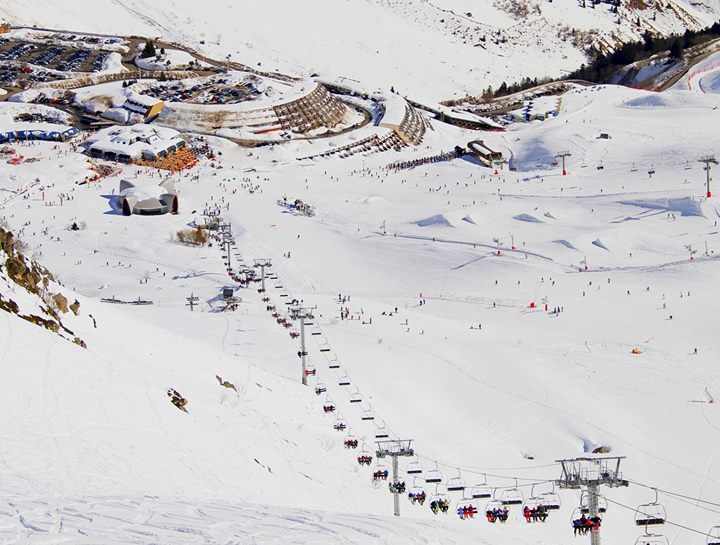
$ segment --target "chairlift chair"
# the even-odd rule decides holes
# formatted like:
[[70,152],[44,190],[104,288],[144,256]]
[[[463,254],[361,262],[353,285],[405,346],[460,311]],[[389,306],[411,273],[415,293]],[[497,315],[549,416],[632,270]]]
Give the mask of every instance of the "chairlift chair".
[[331,350],[331,349],[330,345],[326,344],[320,346],[320,352],[330,352]]
[[636,539],[635,545],[669,545],[669,541],[664,535],[658,534],[654,534],[649,532],[647,526],[645,528],[645,533]]
[[447,490],[450,492],[460,491],[464,491],[466,487],[465,481],[461,478],[460,471],[458,468],[458,476],[449,479],[447,483]]
[[477,499],[489,498],[493,496],[491,488],[487,484],[487,477],[484,473],[484,479],[483,483],[477,484],[471,487],[471,494],[472,498]]
[[720,545],[720,526],[715,526],[710,529],[706,542],[706,545]]
[[328,364],[328,367],[331,369],[339,369],[340,367],[340,363],[337,359],[333,359],[335,360],[331,360]]
[[658,492],[655,488],[655,499],[653,502],[641,505],[637,508],[635,516],[635,522],[637,526],[660,525],[664,524],[666,517],[666,512],[664,507],[658,503]]
[[[580,505],[579,509],[582,514],[588,514],[589,512],[588,493],[584,490],[581,495]],[[598,496],[598,513],[605,513],[607,510],[607,502],[603,496]]]
[[333,425],[333,429],[337,431],[343,431],[347,429],[347,425],[344,419],[342,418],[337,418],[334,423]]
[[552,491],[543,493],[539,496],[542,500],[543,504],[547,510],[559,510],[562,504],[560,496],[555,490],[555,484],[556,483],[552,482]]
[[[318,336],[322,334],[322,332],[320,328],[319,327],[315,327],[311,329],[311,335],[316,336]],[[307,326],[307,323],[306,324]]]
[[416,457],[416,460],[409,462],[405,470],[408,475],[418,475],[423,473],[423,469],[421,464]]
[[357,391],[351,394],[350,395],[350,403],[359,403],[362,401],[362,397],[360,393]]
[[440,483],[443,481],[443,477],[442,473],[438,468],[437,463],[435,463],[435,468],[426,472],[425,481],[427,483]]
[[484,513],[485,512],[486,513],[501,509],[505,507],[505,505],[501,500],[495,499],[491,499],[486,505]]
[[429,499],[430,499],[430,502],[435,501],[441,501],[439,500],[449,501],[447,493],[443,491],[444,485],[438,483],[435,486],[435,490]]
[[463,496],[456,504],[456,512],[460,518],[464,520],[468,518],[474,518],[480,512],[478,503],[475,499]]
[[315,392],[318,396],[319,395],[326,392],[327,390],[325,386],[322,382],[318,382],[315,387]]
[[381,440],[388,439],[389,435],[387,431],[386,431],[384,427],[380,427],[376,430],[375,435],[375,439],[377,440]]
[[524,497],[522,491],[517,487],[517,478],[515,481],[515,487],[506,489],[502,493],[500,499],[503,505],[519,505],[523,503]]
[[[412,501],[412,498],[415,497],[421,496],[426,493],[423,487],[417,484],[417,479],[415,479],[412,487],[409,489],[408,494],[409,499]],[[415,504],[414,500],[412,503]]]
[[338,385],[341,386],[349,386],[350,384],[350,379],[346,375],[341,377],[338,380]]

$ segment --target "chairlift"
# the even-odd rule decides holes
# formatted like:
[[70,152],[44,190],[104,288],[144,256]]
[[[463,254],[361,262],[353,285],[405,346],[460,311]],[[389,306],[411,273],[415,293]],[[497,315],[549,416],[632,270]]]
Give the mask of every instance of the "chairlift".
[[423,473],[423,469],[421,464],[416,456],[416,460],[409,462],[406,468],[405,472],[409,475],[418,475]]
[[309,375],[315,376],[316,374],[316,369],[313,365],[309,364],[307,364],[304,372],[306,376],[311,376]]
[[487,484],[487,477],[484,473],[484,479],[483,483],[477,484],[471,487],[471,494],[472,498],[477,499],[488,498],[492,497],[492,492],[491,488]]
[[437,462],[435,462],[435,468],[426,472],[425,483],[441,483],[443,480],[443,476],[441,471],[439,470]]
[[479,512],[479,506],[476,500],[472,498],[463,496],[456,504],[456,512],[460,519],[465,520],[474,518]]
[[351,394],[350,395],[350,403],[359,403],[362,401],[362,397],[360,393],[357,391]]
[[370,407],[369,408],[362,411],[361,420],[366,421],[373,421],[375,417],[374,413]]
[[540,496],[535,496],[534,489],[535,485],[533,484],[531,488],[531,493],[529,497],[524,501],[523,508],[523,512],[527,508],[531,510],[536,509],[541,505],[544,505]]
[[635,518],[635,522],[637,526],[660,525],[664,524],[666,517],[666,512],[664,507],[658,503],[658,492],[655,488],[655,500],[650,503],[640,505],[636,511]]
[[412,502],[413,506],[418,501],[422,506],[426,497],[426,493],[423,487],[418,485],[417,478],[413,481],[413,486],[409,489],[408,494],[408,499]]
[[442,491],[445,486],[439,483],[435,485],[435,492],[431,495],[430,500],[431,502],[436,501],[449,501],[447,493]]
[[664,535],[658,534],[654,534],[649,532],[647,526],[645,528],[645,533],[636,539],[635,545],[669,545],[669,541]]
[[555,490],[555,483],[552,483],[552,491],[543,493],[540,496],[546,509],[551,510],[559,510],[562,504],[560,496]]
[[373,482],[386,481],[388,477],[389,473],[387,465],[383,461],[378,461],[375,466],[372,473],[372,478]]
[[[581,495],[580,505],[579,509],[582,514],[589,514],[589,497],[587,491],[583,491]],[[598,513],[605,513],[607,510],[607,502],[603,496],[598,495]]]
[[388,439],[389,435],[387,431],[384,427],[380,427],[376,430],[375,435],[375,439],[377,440],[381,440]]
[[331,360],[328,364],[329,369],[339,369],[340,367],[340,363],[336,358],[335,360]]
[[500,499],[503,505],[519,505],[523,503],[524,497],[522,491],[518,487],[517,483],[517,479],[515,479],[515,487],[513,488],[505,489],[502,493]]
[[318,396],[319,395],[326,392],[327,390],[325,386],[322,382],[318,382],[315,387],[315,392]]
[[720,545],[720,526],[715,526],[710,529],[706,542],[706,545]]
[[341,386],[348,386],[351,384],[349,378],[346,374],[338,379],[338,385]]
[[330,345],[326,344],[320,346],[320,352],[330,352],[331,350],[331,349]]
[[337,418],[334,423],[333,425],[333,429],[337,431],[343,431],[347,429],[347,425],[344,419],[342,418]]
[[[311,335],[316,336],[318,336],[322,334],[322,332],[320,328],[319,327],[315,327],[311,329]],[[307,323],[306,324],[307,326]]]
[[464,491],[466,487],[465,481],[461,476],[459,468],[458,470],[458,476],[449,479],[447,483],[447,489],[449,492],[460,491]]

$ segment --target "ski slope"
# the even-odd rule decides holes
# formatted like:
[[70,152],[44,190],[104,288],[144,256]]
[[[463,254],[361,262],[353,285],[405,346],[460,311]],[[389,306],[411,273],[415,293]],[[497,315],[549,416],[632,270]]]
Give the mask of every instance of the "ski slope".
[[[173,178],[181,196],[178,216],[121,216],[114,205],[120,179],[155,187],[166,174],[125,164],[112,176],[80,186],[92,173],[86,158],[66,144],[15,144],[16,151],[35,162],[0,163],[0,215],[82,305],[70,327],[89,345],[86,350],[9,314],[0,313],[0,366],[4,372],[0,400],[0,543],[471,543],[563,545],[577,542],[570,524],[582,499],[578,492],[557,490],[564,504],[543,524],[527,524],[516,507],[505,525],[459,520],[454,513],[460,494],[450,493],[450,514],[437,516],[401,497],[403,518],[394,520],[386,482],[372,484],[371,472],[384,466],[358,467],[356,456],[373,453],[380,428],[394,438],[412,439],[422,468],[492,487],[497,498],[519,489],[525,498],[552,492],[560,458],[590,455],[599,448],[621,457],[629,488],[604,491],[609,505],[601,531],[607,543],[633,543],[644,531],[634,523],[635,508],[654,500],[656,486],[669,521],[659,532],[673,545],[702,545],[710,528],[719,524],[720,489],[717,342],[713,303],[718,300],[720,210],[714,197],[707,200],[700,156],[716,152],[715,69],[691,82],[682,80],[673,91],[653,93],[601,85],[564,94],[558,117],[481,135],[518,168],[496,174],[466,158],[393,172],[387,164],[433,155],[478,138],[478,134],[434,122],[420,148],[341,159],[297,161],[346,142],[341,137],[246,149],[212,136],[208,143],[223,156]],[[35,1],[33,9],[12,0],[0,6],[0,15],[18,23],[99,32],[164,36],[215,56],[296,75],[347,76],[367,86],[438,99],[473,93],[502,81],[560,73],[583,62],[572,43],[555,38],[560,19],[579,28],[613,29],[609,14],[556,0],[521,25],[498,6],[468,0],[286,3],[267,1],[242,18],[230,3],[200,11],[188,1],[87,3]],[[269,257],[279,278],[268,281],[267,303],[255,288],[239,289],[239,310],[222,313],[221,290],[231,285],[221,247],[184,247],[173,235],[216,205],[235,235],[231,266]],[[315,311],[307,348],[317,376],[300,386],[299,344],[266,310],[295,298]],[[315,217],[296,216],[276,203],[284,196],[314,205]],[[343,448],[346,433],[332,428],[339,416],[360,440],[358,451]],[[433,497],[444,490],[405,473],[409,460],[402,460],[401,476]],[[476,35],[501,30],[508,42],[475,47]],[[18,104],[2,104],[0,122],[11,131]],[[168,402],[168,387],[189,399],[187,415]],[[0,272],[0,295],[28,298]],[[686,8],[707,22],[718,9],[714,4]],[[111,305],[99,299],[153,300],[152,306]],[[568,149],[567,177],[561,175],[555,154]],[[657,17],[667,31],[678,27],[664,14]],[[236,384],[237,392],[221,387],[215,375]],[[335,403],[339,413],[325,416],[322,404]],[[320,397],[313,392],[319,381],[328,389]],[[192,312],[186,304],[193,295],[200,301]]]
[[[561,491],[563,507],[542,526],[525,523],[516,509],[504,527],[438,515],[402,499],[403,522],[388,521],[392,501],[384,483],[372,486],[369,469],[356,466],[355,455],[372,451],[378,427],[395,437],[411,438],[426,471],[437,466],[447,478],[461,475],[469,486],[486,480],[498,497],[517,486],[525,497],[550,491],[559,473],[557,458],[587,455],[600,446],[621,457],[630,488],[608,491],[603,533],[610,542],[631,542],[643,531],[633,523],[635,507],[653,500],[656,486],[671,523],[662,530],[672,543],[700,544],[717,517],[710,506],[686,498],[715,502],[720,495],[717,460],[720,417],[710,400],[718,391],[717,346],[707,304],[717,298],[718,207],[704,198],[704,177],[695,156],[712,150],[714,127],[706,121],[718,98],[678,91],[656,94],[607,86],[575,90],[565,95],[559,117],[485,136],[490,147],[512,153],[519,171],[497,175],[464,159],[395,172],[383,170],[386,163],[436,152],[471,140],[470,132],[436,124],[421,149],[342,160],[295,162],[322,143],[296,142],[249,152],[216,138],[210,144],[223,152],[219,170],[205,160],[190,176],[175,175],[182,207],[179,216],[123,217],[112,209],[112,193],[122,177],[157,185],[158,174],[133,166],[89,186],[76,185],[86,174],[85,157],[44,143],[22,146],[23,155],[40,159],[29,165],[0,164],[0,175],[28,197],[6,198],[2,213],[35,253],[83,302],[79,332],[90,348],[83,350],[9,316],[2,316],[6,395],[1,396],[6,530],[31,542],[61,538],[66,529],[127,543],[126,531],[149,542],[184,532],[192,543],[196,526],[218,529],[202,538],[217,543],[256,532],[268,543],[292,531],[300,543],[340,537],[351,542],[416,539],[502,543],[574,543],[569,522],[581,498],[575,492]],[[243,289],[237,313],[219,313],[219,293],[229,283],[219,247],[185,248],[170,236],[193,221],[205,206],[219,205],[237,240],[231,261],[271,258],[279,279],[267,282],[270,302],[281,308],[290,297],[315,308],[318,335],[308,335],[308,355],[328,393],[321,396],[299,385],[298,344],[269,315],[259,293]],[[366,448],[348,452],[321,406],[330,399]],[[275,203],[283,195],[313,204],[316,217],[296,216]],[[190,400],[188,415],[169,404],[164,391],[172,386]],[[153,299],[152,307],[107,306],[97,299]],[[551,163],[560,149],[570,149],[567,178]],[[130,505],[134,515],[117,526],[106,518]],[[215,374],[238,385],[239,394],[219,388]],[[227,522],[238,508],[254,521]],[[185,307],[191,293],[201,298],[195,313]],[[66,230],[75,219],[88,224],[82,231]],[[361,421],[361,410],[373,410],[375,421]],[[268,512],[278,512],[285,522],[275,527]],[[98,513],[85,523],[72,513]],[[354,392],[363,396],[359,406],[348,401]],[[352,319],[340,319],[340,308],[347,308]],[[429,496],[443,490],[424,485]]]

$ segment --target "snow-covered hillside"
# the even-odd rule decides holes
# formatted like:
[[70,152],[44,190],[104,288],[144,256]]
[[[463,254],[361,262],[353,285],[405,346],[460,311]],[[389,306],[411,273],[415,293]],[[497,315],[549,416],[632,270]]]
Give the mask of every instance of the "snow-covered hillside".
[[[613,86],[574,87],[568,93],[522,104],[522,109],[553,110],[544,121],[511,123],[502,131],[474,131],[439,122],[388,90],[437,99],[463,95],[504,80],[558,73],[582,63],[580,49],[556,34],[561,24],[611,37],[614,16],[605,4],[584,8],[569,0],[532,4],[526,17],[511,13],[526,4],[464,0],[268,2],[241,8],[238,3],[126,0],[103,3],[10,0],[0,5],[0,15],[21,24],[158,37],[255,67],[336,81],[344,76],[369,92],[365,98],[331,95],[366,108],[367,124],[331,135],[323,126],[250,149],[216,136],[184,134],[182,153],[196,145],[198,164],[179,172],[88,157],[78,141],[24,142],[13,136],[0,148],[0,217],[23,247],[22,268],[5,234],[0,245],[0,543],[141,543],[467,543],[563,545],[577,542],[571,524],[588,498],[557,485],[560,458],[620,456],[628,488],[604,489],[603,538],[609,544],[699,545],[720,542],[720,498],[717,319],[720,206],[699,159],[717,152],[718,57],[708,57],[668,92],[654,93]],[[393,499],[386,480],[373,481],[391,462],[377,459],[376,439],[412,439],[416,457],[400,460],[400,476],[410,491],[427,493],[423,506],[400,495],[402,519],[391,518]],[[0,132],[63,129],[77,109],[0,102]],[[711,21],[718,6],[674,3],[624,15],[622,37],[632,36],[637,15],[667,32]],[[155,195],[166,177],[178,193],[178,214],[123,216],[119,194],[130,180],[139,194]],[[559,505],[544,523],[528,523],[514,504],[506,523],[491,523],[482,515],[509,496],[531,503],[552,497]],[[79,89],[77,102],[112,105],[128,83],[120,80]],[[315,315],[307,327],[308,386],[301,385],[299,323],[289,315],[292,301]],[[202,247],[181,243],[179,232],[211,223],[219,214],[227,229]],[[462,150],[478,139],[509,161],[488,169]],[[237,280],[257,262],[272,261],[265,292]],[[636,523],[637,512],[657,504],[666,509],[666,523],[649,529]],[[326,87],[275,81],[294,99]],[[335,154],[344,146],[403,135],[402,145],[370,145]],[[432,514],[429,503],[448,498],[449,514]],[[471,502],[479,513],[461,521],[455,509]],[[286,99],[270,93],[262,98],[268,110]],[[450,478],[464,481],[467,490],[447,491]],[[209,111],[178,98],[172,107]],[[443,483],[432,482],[430,471],[442,472]],[[12,99],[39,97],[41,88]]]
[[216,58],[226,57],[265,69],[285,71],[295,75],[347,76],[370,86],[393,86],[404,94],[427,96],[440,100],[480,94],[485,88],[530,77],[559,76],[578,67],[585,60],[584,53],[592,42],[613,48],[619,41],[638,39],[646,29],[663,34],[701,28],[715,21],[720,10],[716,2],[700,3],[675,0],[662,5],[646,2],[621,3],[617,14],[611,12],[611,4],[585,2],[574,0],[537,1],[533,0],[344,0],[318,0],[310,3],[279,0],[249,4],[212,2],[203,10],[190,0],[89,2],[73,0],[60,4],[49,0],[32,0],[30,9],[26,1],[9,0],[0,7],[0,16],[15,24],[33,24],[53,28],[157,36],[194,46]]

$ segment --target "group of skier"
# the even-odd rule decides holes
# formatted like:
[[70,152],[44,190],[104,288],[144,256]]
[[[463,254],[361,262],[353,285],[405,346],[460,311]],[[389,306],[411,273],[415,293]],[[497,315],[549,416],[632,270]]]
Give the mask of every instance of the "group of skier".
[[523,512],[523,516],[528,523],[533,522],[545,522],[548,515],[547,508],[543,505],[539,505],[536,507],[532,507],[525,505]]
[[572,521],[573,530],[574,536],[581,535],[586,535],[590,531],[597,531],[601,525],[601,521],[600,517],[587,517],[584,513],[580,518]]
[[494,508],[486,510],[486,517],[489,522],[494,523],[497,521],[503,522],[503,523],[507,521],[509,513],[508,507],[502,507],[500,508]]

